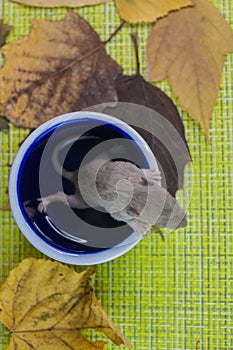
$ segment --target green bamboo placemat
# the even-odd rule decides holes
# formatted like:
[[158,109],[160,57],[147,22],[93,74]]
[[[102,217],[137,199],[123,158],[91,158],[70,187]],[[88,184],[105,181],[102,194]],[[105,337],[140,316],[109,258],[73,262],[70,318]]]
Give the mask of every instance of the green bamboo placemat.
[[[193,161],[185,170],[185,191],[178,196],[187,209],[189,222],[187,229],[170,234],[163,243],[158,235],[149,235],[135,248],[125,255],[111,262],[99,265],[96,277],[96,292],[108,314],[130,340],[135,350],[194,350],[196,341],[201,340],[200,349],[211,350],[233,350],[233,180],[233,73],[232,56],[227,57],[220,89],[210,128],[211,146],[207,145],[203,133],[198,126],[186,113],[182,114]],[[30,245],[19,231],[10,212],[0,212],[0,278],[6,277],[10,270],[25,257],[42,257],[40,253]],[[51,19],[63,19],[67,9],[42,9],[24,6],[5,0],[0,0],[0,18],[15,26],[8,38],[8,43],[29,34],[32,18]],[[19,144],[28,135],[28,130],[11,126],[8,134],[0,131],[0,208],[7,202],[7,185],[10,168]],[[91,23],[103,39],[107,39],[120,22],[113,3],[75,10]],[[135,30],[135,26],[126,25],[113,41],[108,46],[108,51],[117,62],[123,66],[127,74],[135,72],[135,61],[129,33]],[[233,27],[233,10],[231,0],[214,0],[213,2]],[[142,73],[145,73],[144,46],[149,27],[137,25],[137,29],[140,41],[140,58],[142,65]],[[8,337],[1,337],[0,342],[0,350],[7,349]],[[162,82],[159,87],[172,96],[168,85]],[[105,349],[118,349],[109,342]]]

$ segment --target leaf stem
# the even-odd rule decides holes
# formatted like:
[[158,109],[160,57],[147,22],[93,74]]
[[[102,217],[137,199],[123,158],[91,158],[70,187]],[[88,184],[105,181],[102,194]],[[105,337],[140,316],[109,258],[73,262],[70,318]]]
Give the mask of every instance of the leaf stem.
[[113,37],[115,37],[118,32],[119,32],[126,22],[124,21],[121,22],[121,23],[109,37],[106,41],[103,42],[104,46],[105,45],[111,41]]
[[140,74],[140,68],[139,53],[138,47],[137,34],[135,33],[131,33],[131,37],[134,45],[135,50],[136,62],[136,66],[137,64],[136,70],[137,74]]
[[58,75],[56,74],[61,73],[67,70],[75,65],[86,58],[93,54],[99,50],[103,47],[103,43],[101,43],[101,44],[95,47],[91,50],[78,58],[78,59],[73,61],[69,64],[57,71],[52,74],[52,76],[54,75]]
[[108,43],[111,41],[114,36],[118,33],[125,23],[125,21],[122,21],[121,23],[110,36],[107,40],[103,42],[99,45],[95,47],[88,52],[81,56],[76,60],[75,60],[69,64],[57,71],[52,74],[52,75],[56,75],[59,73],[61,73],[72,67],[81,61],[98,51],[102,48]]
[[199,339],[196,343],[196,350],[198,350],[200,342],[200,341]]

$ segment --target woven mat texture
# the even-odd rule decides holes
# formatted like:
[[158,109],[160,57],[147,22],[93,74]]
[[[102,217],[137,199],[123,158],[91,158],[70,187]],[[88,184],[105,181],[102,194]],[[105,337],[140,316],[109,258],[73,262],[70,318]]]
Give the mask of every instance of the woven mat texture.
[[[211,146],[207,145],[204,134],[196,123],[184,112],[180,110],[185,124],[186,134],[193,160],[185,169],[185,191],[178,196],[186,207],[188,214],[188,227],[168,235],[164,243],[158,235],[149,235],[132,250],[123,256],[111,262],[99,265],[95,282],[96,292],[108,314],[131,342],[134,350],[194,350],[197,339],[201,341],[199,349],[212,350],[233,350],[233,179],[233,63],[233,57],[229,55],[226,59],[219,93],[210,127]],[[11,213],[0,211],[0,279],[5,278],[13,267],[26,257],[38,257],[42,256],[24,237],[19,231]],[[54,20],[63,19],[67,10],[65,8],[51,9],[29,7],[8,1],[0,0],[0,18],[15,27],[6,40],[11,42],[25,36],[30,31],[32,19],[36,18]],[[129,34],[137,29],[139,40],[142,73],[145,74],[145,44],[150,25],[132,25],[127,24],[117,36],[108,45],[107,50],[117,62],[123,66],[125,73],[129,74],[135,72],[135,58]],[[7,203],[7,187],[10,168],[19,144],[28,134],[29,130],[10,126],[9,133],[0,132],[0,207]],[[121,22],[113,3],[108,3],[74,10],[91,23],[102,39],[106,39]],[[214,0],[213,2],[233,28],[233,9],[232,0]],[[9,340],[7,336],[0,337],[0,350],[6,349]],[[174,98],[167,82],[156,84]],[[109,340],[106,350],[117,349]]]

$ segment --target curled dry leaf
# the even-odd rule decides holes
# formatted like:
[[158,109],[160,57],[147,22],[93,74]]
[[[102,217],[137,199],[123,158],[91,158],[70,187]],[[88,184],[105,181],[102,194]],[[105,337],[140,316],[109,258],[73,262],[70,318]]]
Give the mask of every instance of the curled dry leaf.
[[15,2],[22,3],[30,6],[41,7],[50,7],[48,8],[57,7],[62,7],[60,6],[69,7],[80,7],[88,5],[92,5],[109,2],[111,0],[48,0],[12,0]]
[[90,267],[85,271],[81,273],[77,273],[72,269],[60,263],[47,260],[39,260],[31,258],[22,261],[16,268],[12,270],[6,281],[0,284],[0,320],[9,330],[11,334],[11,338],[8,350],[18,349],[27,350],[35,349],[46,350],[54,349],[65,350],[89,350],[104,349],[105,341],[99,340],[92,342],[85,338],[81,333],[82,329],[91,328],[103,333],[116,344],[130,346],[127,340],[115,326],[107,316],[102,307],[100,301],[97,300],[93,292],[92,281],[95,270],[94,266]]
[[[135,104],[135,108],[131,109],[128,104],[117,104],[116,108],[107,108],[105,111],[110,114],[114,115],[131,125],[146,141],[155,155],[162,173],[162,184],[172,196],[175,196],[176,191],[183,188],[184,172],[184,168],[187,163],[191,161],[188,145],[186,141],[183,123],[176,107],[170,98],[158,88],[145,81],[140,72],[136,37],[133,36],[134,42],[136,48],[137,64],[137,73],[131,76],[119,75],[116,84],[119,102],[125,102]],[[148,107],[147,109],[138,107],[138,105]],[[151,110],[158,112],[154,114]]]
[[16,125],[33,128],[55,116],[65,113],[75,111],[101,102],[116,101],[117,97],[115,86],[115,80],[122,68],[106,53],[104,46],[98,35],[84,19],[72,12],[68,12],[65,19],[60,21],[52,21],[34,20],[32,32],[27,37],[5,46],[3,51],[6,62],[0,72],[0,112]]
[[156,0],[150,1],[152,0],[115,0],[116,5],[119,13],[122,18],[127,21],[132,23],[141,22],[152,22],[156,21],[160,17],[167,15],[171,11],[180,9],[180,8],[193,5],[192,0],[165,0],[167,1]]
[[4,24],[2,19],[0,19],[0,46],[4,45],[6,41],[6,38],[9,33],[12,29],[13,27],[7,24]]
[[161,19],[154,24],[148,39],[147,46],[148,78],[151,81],[158,81],[167,77],[175,94],[179,99],[181,104],[191,115],[195,119],[199,122],[208,138],[209,127],[209,123],[217,96],[224,63],[224,56],[233,51],[233,32],[219,11],[208,0],[195,0],[196,6],[171,13],[166,17]]

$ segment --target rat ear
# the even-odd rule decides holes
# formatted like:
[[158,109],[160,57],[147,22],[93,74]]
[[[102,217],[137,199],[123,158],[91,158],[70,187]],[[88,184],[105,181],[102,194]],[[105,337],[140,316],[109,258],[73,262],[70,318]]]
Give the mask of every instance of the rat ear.
[[138,237],[141,237],[145,235],[151,227],[151,225],[145,223],[137,219],[133,219],[128,222],[128,224],[135,232]]

